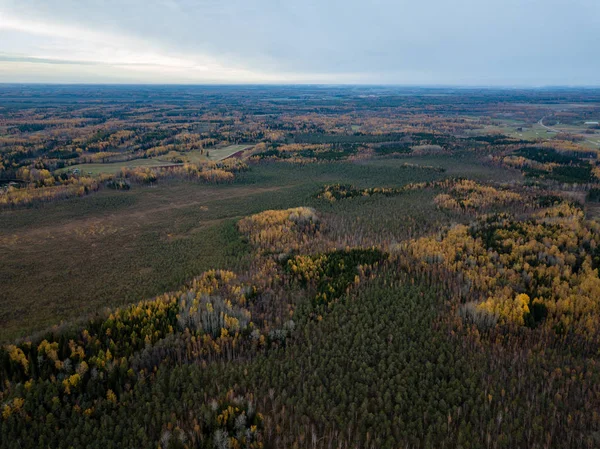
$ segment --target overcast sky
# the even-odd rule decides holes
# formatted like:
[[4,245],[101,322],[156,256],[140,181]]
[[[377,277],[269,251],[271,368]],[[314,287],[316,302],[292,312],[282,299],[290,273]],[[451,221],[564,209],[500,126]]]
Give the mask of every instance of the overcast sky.
[[365,83],[369,84],[542,86],[547,85],[600,85],[600,0],[281,0],[0,0],[0,82],[217,83]]

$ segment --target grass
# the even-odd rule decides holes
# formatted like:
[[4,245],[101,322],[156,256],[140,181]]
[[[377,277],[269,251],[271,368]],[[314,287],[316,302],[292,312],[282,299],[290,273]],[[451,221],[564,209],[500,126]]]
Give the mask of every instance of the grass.
[[[252,147],[254,145],[241,144],[237,144],[219,148],[212,148],[205,150],[195,150],[184,152],[172,152],[167,155],[159,157],[160,159],[167,160],[171,160],[174,158],[178,158],[188,163],[203,163],[209,161],[217,161],[225,159],[240,151],[245,150]],[[208,151],[208,157],[206,154]]]
[[[213,148],[205,150],[194,150],[186,152],[172,152],[167,155],[169,160],[174,157],[179,158],[185,162],[192,163],[201,163],[209,161],[217,161],[225,159],[240,151],[250,148],[253,145],[230,145],[222,148]],[[166,160],[167,156],[162,156],[161,158]],[[206,154],[208,151],[208,157]]]
[[63,172],[69,170],[79,169],[82,175],[91,174],[95,176],[102,174],[117,174],[122,168],[149,167],[155,167],[175,165],[180,165],[169,160],[173,157],[181,157],[185,162],[196,163],[200,163],[208,161],[218,161],[224,159],[238,152],[251,147],[253,145],[230,145],[222,148],[208,149],[209,156],[201,154],[200,150],[193,150],[185,153],[175,152],[170,152],[168,160],[163,156],[155,158],[143,158],[120,162],[78,164],[59,170],[59,172]]
[[391,197],[358,198],[333,204],[313,197],[324,184],[349,183],[359,188],[377,187],[399,187],[410,182],[428,181],[450,176],[466,175],[488,180],[493,172],[497,178],[507,179],[514,176],[514,172],[486,167],[474,160],[446,157],[410,158],[410,162],[446,167],[447,173],[403,167],[404,159],[381,159],[358,163],[342,162],[299,165],[284,163],[263,163],[240,175],[236,184],[215,186],[178,181],[160,182],[154,187],[135,186],[129,191],[103,190],[97,194],[50,203],[31,208],[0,212],[0,340],[13,339],[66,320],[150,297],[176,288],[190,278],[212,268],[243,269],[249,261],[249,249],[237,232],[235,224],[241,217],[269,209],[279,209],[300,206],[312,206],[331,220],[334,234],[339,242],[360,242],[364,236],[379,236],[381,243],[390,243],[437,229],[452,218],[437,210],[432,203],[434,192],[426,191]]
[[124,223],[100,220],[86,221],[75,227],[65,226],[61,229],[37,229],[33,232],[20,234],[12,243],[3,242],[0,266],[2,290],[0,296],[2,307],[0,312],[1,338],[24,335],[62,320],[81,316],[103,309],[151,297],[162,292],[172,290],[195,275],[212,268],[240,268],[245,264],[246,246],[237,234],[233,220],[206,221],[193,226],[186,223],[176,222],[170,225],[167,211],[145,223],[133,220],[129,226]]
[[533,141],[537,139],[545,139],[554,137],[557,133],[549,131],[537,123],[528,123],[518,120],[506,119],[496,120],[496,124],[492,125],[487,125],[482,128],[483,129],[477,130],[477,134],[500,133],[513,138]]
[[209,160],[216,161],[220,160],[225,159],[238,152],[249,148],[254,145],[242,144],[237,145],[231,145],[221,148],[208,149],[209,156]]
[[122,168],[131,167],[129,168],[140,167],[154,167],[170,165],[178,165],[173,163],[163,161],[159,159],[154,159],[149,158],[145,159],[136,159],[128,161],[107,163],[91,163],[74,165],[59,171],[79,169],[82,175],[90,174],[94,175],[98,175],[103,173],[108,174],[117,174]]
[[[488,126],[484,128],[485,132],[500,132],[508,136],[524,140],[551,139],[557,135],[557,133],[541,126],[539,123],[529,124],[512,120],[502,119],[498,125]],[[581,126],[561,124],[550,127],[559,131],[579,135],[585,139],[577,143],[581,146],[592,149],[597,149],[600,144],[600,138],[598,134],[590,135],[584,133],[588,130],[588,126],[582,125]],[[519,131],[517,128],[523,128]]]

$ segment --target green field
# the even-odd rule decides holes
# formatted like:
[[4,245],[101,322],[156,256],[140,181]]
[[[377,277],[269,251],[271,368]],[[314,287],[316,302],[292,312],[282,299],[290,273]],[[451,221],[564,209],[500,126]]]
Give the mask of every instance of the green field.
[[[502,120],[497,123],[498,124],[485,126],[478,134],[500,133],[511,137],[523,140],[531,140],[552,138],[556,133],[549,131],[538,124],[539,123],[530,124],[513,120]],[[523,128],[520,130],[516,129],[518,128]]]
[[253,145],[242,144],[240,145],[231,145],[221,148],[216,148],[207,150],[209,154],[208,158],[212,161],[216,161],[225,159],[238,152],[252,147]]
[[160,167],[174,165],[179,165],[169,162],[163,161],[159,159],[153,159],[150,158],[146,159],[136,159],[122,162],[104,163],[98,163],[80,164],[71,166],[67,169],[63,169],[60,171],[79,169],[82,175],[116,174],[119,173],[121,169],[125,168],[148,167]]
[[[230,145],[222,148],[212,148],[205,150],[195,150],[184,152],[175,152],[169,153],[168,158],[175,157],[179,158],[185,162],[194,163],[203,163],[209,161],[219,161],[227,158],[238,152],[252,147],[252,145]],[[159,159],[167,160],[166,156],[162,156]],[[208,156],[205,154],[208,153]]]
[[[592,149],[597,149],[600,145],[600,135],[596,133],[594,134],[585,134],[589,127],[583,125],[579,126],[561,124],[551,126],[552,130],[546,128],[542,126],[537,122],[533,124],[515,121],[516,120],[501,120],[495,125],[487,125],[482,130],[482,134],[487,134],[491,132],[498,132],[514,138],[525,140],[550,139],[558,135],[554,130],[570,134],[574,134],[580,136],[585,139],[577,143],[583,146]],[[520,131],[516,128],[522,128]]]
[[250,148],[253,145],[231,145],[221,148],[208,149],[208,157],[199,150],[195,150],[187,152],[175,152],[169,153],[169,157],[162,156],[155,158],[134,159],[129,161],[118,162],[100,163],[77,164],[61,170],[60,171],[79,169],[82,175],[90,174],[95,176],[101,174],[118,174],[122,168],[151,167],[159,167],[180,165],[171,161],[171,157],[179,157],[186,162],[195,163],[201,163],[209,161],[217,161],[225,159],[240,151]]

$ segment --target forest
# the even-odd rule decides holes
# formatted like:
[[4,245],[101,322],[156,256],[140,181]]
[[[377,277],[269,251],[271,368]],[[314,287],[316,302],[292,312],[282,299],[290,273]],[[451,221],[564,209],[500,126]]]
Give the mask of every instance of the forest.
[[600,117],[600,89],[460,89],[360,86],[82,86],[0,85],[0,448],[332,448],[405,449],[598,448],[600,438],[600,130],[585,124]]

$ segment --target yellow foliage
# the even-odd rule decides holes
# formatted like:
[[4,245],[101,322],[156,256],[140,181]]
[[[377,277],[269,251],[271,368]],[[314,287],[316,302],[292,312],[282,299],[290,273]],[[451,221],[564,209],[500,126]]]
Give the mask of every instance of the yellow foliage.
[[64,184],[55,185],[54,178],[48,178],[42,182],[37,186],[32,184],[26,187],[18,188],[10,187],[6,190],[0,190],[0,208],[28,205],[35,203],[50,201],[78,196],[83,196],[100,188],[103,182],[111,177],[106,175],[94,178],[86,177],[69,178]]
[[63,382],[62,383],[66,394],[70,394],[71,390],[71,387],[76,387],[80,384],[81,379],[80,375],[76,373],[63,380]]
[[479,304],[478,308],[489,313],[496,315],[507,322],[511,322],[522,325],[524,324],[524,316],[530,312],[529,307],[530,299],[528,295],[524,294],[518,294],[514,299],[500,298],[491,298],[484,302]]
[[19,348],[14,345],[8,345],[6,349],[8,350],[9,356],[11,360],[16,362],[22,366],[26,375],[29,370],[29,363],[23,351]]
[[107,400],[115,404],[117,403],[117,398],[114,392],[110,389],[108,389],[107,394]]
[[47,356],[50,360],[54,361],[58,361],[58,342],[54,342],[50,343],[46,340],[43,340],[38,347],[38,353]]
[[283,253],[299,249],[313,239],[318,232],[319,219],[314,209],[306,207],[299,207],[285,210],[270,210],[244,218],[238,224],[238,229],[248,237],[253,246],[264,252]]
[[522,200],[522,196],[515,192],[508,190],[502,190],[489,186],[482,185],[470,180],[460,180],[453,185],[448,194],[440,194],[434,200],[439,207],[458,210],[477,210],[487,208],[494,205],[505,205]]
[[2,411],[2,415],[3,419],[7,419],[11,416],[12,412],[10,405],[6,404],[3,407]]
[[[470,293],[485,298],[478,308],[498,317],[500,321],[521,324],[533,305],[539,304],[547,313],[547,325],[551,327],[559,323],[583,335],[591,334],[600,319],[600,280],[597,269],[593,269],[593,253],[600,243],[600,224],[584,221],[582,211],[571,204],[563,203],[534,214],[531,221],[517,221],[505,215],[497,215],[491,218],[483,217],[475,224],[470,227],[459,225],[450,229],[440,238],[426,237],[411,241],[406,247],[411,259],[424,268],[437,265],[459,277]],[[519,291],[533,291],[534,297],[515,293]],[[419,267],[413,261],[411,268]]]
[[23,398],[18,397],[13,399],[13,404],[12,408],[14,412],[19,412],[23,406],[25,401]]

